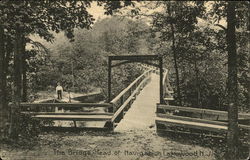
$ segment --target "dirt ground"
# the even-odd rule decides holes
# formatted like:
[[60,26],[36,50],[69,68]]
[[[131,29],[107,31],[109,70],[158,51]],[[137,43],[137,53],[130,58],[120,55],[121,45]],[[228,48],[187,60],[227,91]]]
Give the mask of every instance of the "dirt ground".
[[[142,160],[179,160],[183,159],[188,160],[210,160],[219,159],[215,155],[216,150],[206,147],[202,147],[196,143],[191,143],[196,141],[196,137],[194,137],[187,139],[178,136],[175,140],[169,135],[165,133],[165,137],[157,134],[155,124],[155,112],[156,108],[155,105],[159,100],[159,84],[158,86],[159,77],[153,74],[152,80],[141,92],[136,99],[136,100],[128,111],[125,116],[113,132],[96,131],[68,132],[50,132],[41,134],[33,147],[23,146],[25,147],[15,147],[8,145],[1,145],[0,156],[3,160],[82,160]],[[223,142],[218,142],[222,144],[219,144],[223,146]]]
[[25,149],[15,148],[3,144],[1,147],[0,155],[3,160],[66,160],[70,159],[93,160],[105,159],[110,160],[137,160],[141,159],[146,160],[167,160],[165,159],[174,160],[184,159],[191,160],[211,160],[215,159],[212,149],[201,147],[197,145],[192,145],[174,141],[169,138],[157,135],[156,130],[153,128],[148,130],[138,130],[119,132],[102,132],[104,131],[95,132],[65,133],[47,133],[40,135],[40,139],[34,147]]

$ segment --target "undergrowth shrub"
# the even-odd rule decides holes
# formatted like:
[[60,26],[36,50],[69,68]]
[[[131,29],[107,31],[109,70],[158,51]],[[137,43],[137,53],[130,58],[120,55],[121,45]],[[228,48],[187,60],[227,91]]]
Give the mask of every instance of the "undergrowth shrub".
[[47,120],[41,120],[32,118],[30,115],[24,114],[20,114],[19,121],[18,129],[19,133],[18,134],[18,138],[13,145],[17,145],[19,147],[29,148],[34,146],[38,141],[39,139],[39,135],[41,134],[43,126],[48,125],[50,126],[53,125],[53,121]]

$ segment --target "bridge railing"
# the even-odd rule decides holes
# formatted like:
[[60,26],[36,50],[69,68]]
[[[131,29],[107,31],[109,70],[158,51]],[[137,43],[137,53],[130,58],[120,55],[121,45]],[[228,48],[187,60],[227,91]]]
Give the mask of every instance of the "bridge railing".
[[[55,121],[53,120],[66,121],[73,121],[74,125],[74,127],[77,127],[77,121],[89,121],[93,122],[94,121],[109,122],[111,119],[113,114],[105,112],[105,110],[106,110],[112,106],[111,104],[107,103],[20,103],[21,114],[25,114],[31,116],[32,118],[44,120],[50,120]],[[106,129],[110,129],[111,128],[105,126],[100,128]],[[59,127],[52,126],[43,126],[46,127],[58,128]],[[84,128],[86,127],[82,126],[80,126]]]
[[155,71],[153,70],[152,69],[145,72],[140,76],[134,80],[131,84],[117,95],[111,102],[111,103],[113,106],[113,112],[114,114],[111,120],[112,123],[119,122],[123,117],[125,113],[130,107],[132,103],[135,99],[136,97],[139,93],[148,82],[150,79],[150,74]]
[[111,107],[111,104],[107,103],[20,103],[20,108],[22,112],[35,112],[32,114],[39,114],[42,112],[55,112],[57,108],[68,109],[70,113],[71,111],[72,110],[83,110],[87,108],[95,108],[100,107],[107,108]]
[[[168,101],[174,100],[172,93],[173,95],[173,89],[170,84],[168,76],[169,73],[168,70],[169,69],[163,68],[163,95],[165,103],[168,104]],[[157,74],[160,74],[159,68],[145,64],[142,64],[142,66],[149,69],[153,69],[153,72]]]
[[[199,134],[198,130],[207,135],[214,136],[224,137],[227,131],[228,121],[228,114],[226,111],[222,111],[207,109],[196,108],[179,106],[165,105],[161,104],[157,104],[156,119],[156,125],[158,131],[177,132],[192,134]],[[239,129],[244,130],[250,131],[250,124],[249,126],[250,118],[250,114],[239,114]]]
[[[34,118],[45,120],[58,120],[73,121],[76,128],[77,124],[76,121],[102,121],[106,123],[103,128],[110,129],[114,129],[114,124],[119,118],[121,119],[125,113],[124,111],[127,111],[134,100],[136,96],[145,85],[146,85],[150,78],[150,75],[153,70],[148,70],[141,75],[137,78],[126,88],[121,92],[109,103],[20,103],[21,113],[30,115],[33,119]],[[111,108],[113,112],[108,112]]]

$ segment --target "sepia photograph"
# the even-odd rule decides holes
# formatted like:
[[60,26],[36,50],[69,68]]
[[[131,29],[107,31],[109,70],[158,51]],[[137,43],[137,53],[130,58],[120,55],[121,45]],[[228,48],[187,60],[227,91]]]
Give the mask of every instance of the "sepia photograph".
[[122,1],[109,0],[0,0],[0,160],[250,160],[250,74],[249,70],[250,54],[250,1],[181,1],[177,0],[155,1],[126,0]]

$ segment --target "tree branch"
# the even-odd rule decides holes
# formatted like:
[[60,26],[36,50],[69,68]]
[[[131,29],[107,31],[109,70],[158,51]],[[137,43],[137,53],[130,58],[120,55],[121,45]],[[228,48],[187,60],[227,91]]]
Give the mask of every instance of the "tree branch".
[[227,29],[227,28],[220,24],[215,24],[215,26],[217,26],[221,28],[226,31]]

